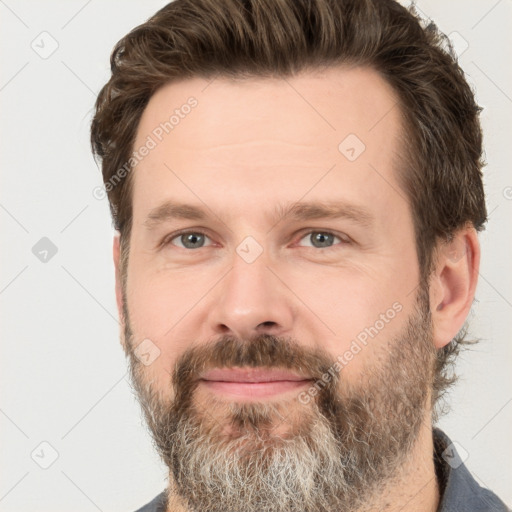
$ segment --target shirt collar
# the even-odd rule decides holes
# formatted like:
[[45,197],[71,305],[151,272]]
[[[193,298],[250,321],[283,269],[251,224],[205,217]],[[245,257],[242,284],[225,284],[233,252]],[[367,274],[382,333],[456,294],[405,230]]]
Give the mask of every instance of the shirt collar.
[[433,428],[434,450],[434,460],[440,495],[440,500],[437,512],[454,512],[458,511],[473,512],[482,512],[486,511],[493,512],[507,511],[505,504],[492,492],[480,486],[468,470],[464,463],[468,454],[460,444],[452,442],[444,432],[438,428]]

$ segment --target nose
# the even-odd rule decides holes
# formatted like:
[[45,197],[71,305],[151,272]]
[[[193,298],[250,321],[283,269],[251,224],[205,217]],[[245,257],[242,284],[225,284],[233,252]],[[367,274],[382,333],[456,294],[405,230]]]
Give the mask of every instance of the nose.
[[210,332],[215,335],[231,335],[243,340],[264,333],[276,336],[283,336],[291,332],[294,315],[293,300],[293,295],[274,268],[269,267],[267,259],[264,253],[250,264],[237,254],[232,258],[232,268],[219,284],[211,298],[211,305],[209,314]]

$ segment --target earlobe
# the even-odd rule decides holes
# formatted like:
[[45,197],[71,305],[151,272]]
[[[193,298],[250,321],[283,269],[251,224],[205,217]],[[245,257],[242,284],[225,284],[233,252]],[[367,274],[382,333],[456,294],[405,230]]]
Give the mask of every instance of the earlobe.
[[441,348],[448,344],[456,335],[462,327],[469,313],[473,301],[477,283],[480,258],[480,249],[476,231],[472,226],[459,230],[450,241],[443,244],[438,250],[436,268],[430,282],[430,300],[434,334],[434,343],[437,348]]

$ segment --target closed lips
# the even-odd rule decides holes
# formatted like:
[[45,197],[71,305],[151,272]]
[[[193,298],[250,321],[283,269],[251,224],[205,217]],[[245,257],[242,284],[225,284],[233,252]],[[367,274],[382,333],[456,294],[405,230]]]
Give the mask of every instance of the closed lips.
[[212,381],[254,383],[286,381],[299,381],[312,380],[307,376],[303,376],[284,370],[276,370],[254,369],[214,369],[206,372],[201,376],[201,380]]

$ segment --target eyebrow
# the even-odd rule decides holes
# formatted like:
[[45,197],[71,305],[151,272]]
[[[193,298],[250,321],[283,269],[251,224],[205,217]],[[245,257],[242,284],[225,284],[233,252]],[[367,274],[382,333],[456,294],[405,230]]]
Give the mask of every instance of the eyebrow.
[[[345,218],[364,227],[371,227],[375,220],[374,215],[365,207],[351,203],[336,201],[310,201],[284,204],[278,204],[267,217],[274,225],[286,219],[297,221],[303,221],[319,219],[334,219]],[[175,220],[186,220],[203,221],[216,215],[212,213],[208,213],[206,209],[198,206],[168,200],[150,211],[143,224],[151,231],[163,223]]]

